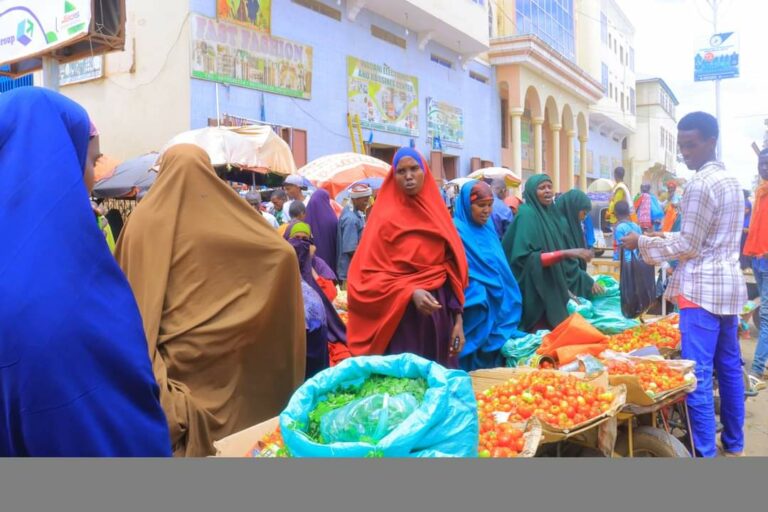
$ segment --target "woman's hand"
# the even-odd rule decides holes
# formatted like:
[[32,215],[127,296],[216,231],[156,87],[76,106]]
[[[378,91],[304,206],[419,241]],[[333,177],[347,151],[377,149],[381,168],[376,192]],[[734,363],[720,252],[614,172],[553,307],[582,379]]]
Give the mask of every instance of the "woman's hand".
[[592,288],[592,292],[593,296],[597,296],[601,295],[605,293],[605,288],[600,284],[596,281],[595,281]]
[[[457,314],[454,321],[454,325],[451,334],[449,352],[451,356],[458,356],[463,350],[466,341],[463,328],[463,317],[461,314]],[[458,338],[458,344],[454,343]]]
[[412,295],[412,300],[417,310],[422,314],[426,316],[430,316],[438,310],[442,309],[442,305],[434,298],[430,292],[418,288]]
[[568,258],[576,258],[584,260],[586,262],[590,262],[593,257],[593,252],[588,249],[570,249],[565,251]]

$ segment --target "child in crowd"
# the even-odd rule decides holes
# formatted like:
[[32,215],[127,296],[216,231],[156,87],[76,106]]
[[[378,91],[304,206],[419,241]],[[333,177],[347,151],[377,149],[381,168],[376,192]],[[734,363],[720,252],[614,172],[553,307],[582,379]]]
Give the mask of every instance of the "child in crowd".
[[[629,219],[630,215],[630,211],[629,204],[625,201],[620,201],[614,206],[614,211],[617,221],[614,230],[614,254],[613,258],[616,262],[620,259],[620,255],[617,241],[621,240],[632,231],[642,235],[642,230],[640,226]],[[631,251],[625,249],[625,259],[631,258]]]

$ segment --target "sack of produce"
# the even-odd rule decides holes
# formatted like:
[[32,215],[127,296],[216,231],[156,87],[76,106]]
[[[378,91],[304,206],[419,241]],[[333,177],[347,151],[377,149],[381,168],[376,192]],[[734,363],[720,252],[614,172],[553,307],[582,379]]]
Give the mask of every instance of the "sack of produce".
[[479,430],[476,405],[470,377],[465,372],[446,369],[438,364],[411,354],[349,358],[337,366],[321,372],[305,383],[294,393],[287,407],[280,416],[280,426],[286,447],[293,457],[477,457]]

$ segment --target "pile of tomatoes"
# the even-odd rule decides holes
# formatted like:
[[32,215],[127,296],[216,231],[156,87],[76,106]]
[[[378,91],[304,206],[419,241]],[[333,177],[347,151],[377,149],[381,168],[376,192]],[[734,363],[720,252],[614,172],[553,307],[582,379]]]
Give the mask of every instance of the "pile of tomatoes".
[[494,430],[495,413],[508,413],[507,421],[511,423],[525,423],[532,415],[548,425],[561,429],[569,429],[598,417],[609,409],[614,399],[614,394],[598,386],[594,386],[573,376],[549,371],[534,371],[521,374],[506,382],[495,386],[476,396],[478,405],[481,432],[489,432]]
[[681,336],[678,324],[671,320],[663,320],[652,324],[648,324],[632,329],[611,337],[609,343],[609,349],[618,352],[628,353],[638,349],[650,346],[655,346],[659,348],[665,348],[674,349],[678,347],[681,340]]
[[480,415],[479,456],[482,458],[510,458],[517,457],[523,450],[525,446],[525,441],[524,432],[519,428],[508,422],[496,423],[493,417],[488,418],[482,412]]
[[636,375],[644,391],[651,396],[688,385],[689,381],[681,371],[673,368],[666,364],[647,361],[628,362],[613,360],[603,361],[610,375]]

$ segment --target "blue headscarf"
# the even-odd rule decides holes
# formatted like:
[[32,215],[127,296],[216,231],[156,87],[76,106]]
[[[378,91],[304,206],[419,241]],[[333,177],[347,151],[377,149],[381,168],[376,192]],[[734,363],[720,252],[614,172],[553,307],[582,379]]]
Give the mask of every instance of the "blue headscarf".
[[466,341],[464,349],[459,356],[463,358],[477,351],[486,352],[498,351],[508,339],[526,335],[517,329],[522,313],[522,299],[518,284],[511,271],[500,242],[491,220],[481,226],[472,219],[470,195],[473,187],[479,182],[473,179],[462,186],[455,212],[454,222],[462,240],[466,253],[469,269],[469,285],[465,293],[466,297],[463,318],[464,330]]
[[83,171],[88,152],[90,121],[83,108],[60,94],[30,86],[0,95],[0,340],[0,456],[170,456],[171,450],[168,427],[160,404],[139,311],[127,281],[115,262],[96,223],[83,180]]

